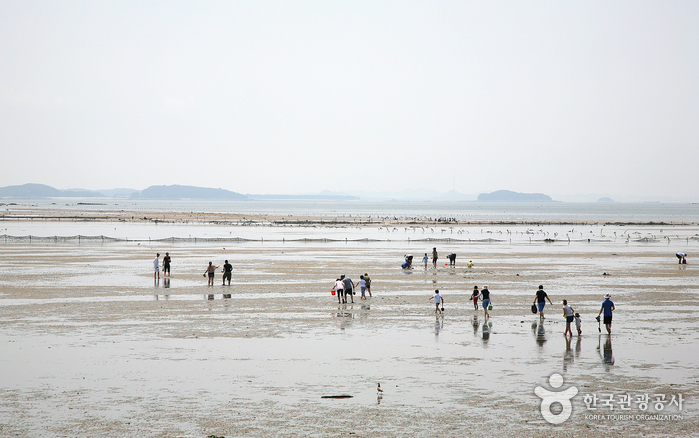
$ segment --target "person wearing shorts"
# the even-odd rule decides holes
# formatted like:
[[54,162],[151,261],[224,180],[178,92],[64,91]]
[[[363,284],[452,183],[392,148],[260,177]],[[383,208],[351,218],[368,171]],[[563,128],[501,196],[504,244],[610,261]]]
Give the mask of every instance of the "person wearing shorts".
[[571,337],[572,335],[571,323],[574,321],[574,311],[571,306],[568,305],[567,300],[563,300],[563,306],[564,316],[566,319],[566,329],[564,333],[564,336],[569,334]]
[[351,301],[351,303],[354,303],[353,298],[353,288],[355,285],[349,277],[345,277],[345,275],[342,275],[341,278],[343,282],[344,286],[345,299],[344,300],[345,304],[348,296],[350,297]]
[[607,293],[604,297],[605,299],[598,314],[598,318],[604,311],[604,323],[608,333],[611,334],[611,328],[613,312],[615,309],[614,303],[611,300],[611,295]]
[[365,293],[366,289],[366,283],[365,279],[363,275],[360,275],[360,279],[359,283],[361,294],[361,299],[366,299]]
[[225,285],[227,279],[228,282],[229,287],[230,285],[232,274],[232,266],[227,259],[225,262],[223,266],[223,281],[222,285]]
[[478,286],[474,286],[474,290],[473,290],[471,298],[472,298],[474,306],[474,310],[478,310],[478,298],[480,294],[479,289],[478,291]]
[[370,298],[371,296],[372,298],[371,287],[371,280],[367,273],[364,274],[364,278],[366,285],[366,292],[368,292]]
[[484,310],[484,315],[487,320],[489,316],[488,308],[491,301],[490,297],[490,293],[487,286],[484,286],[479,295],[482,301],[482,306]]
[[166,254],[163,258],[163,275],[167,274],[167,276],[170,276],[170,265],[171,259],[168,252],[166,252]]
[[439,292],[439,290],[435,290],[435,294],[434,296],[429,298],[429,300],[434,300],[436,306],[435,313],[441,314],[442,312],[440,308],[440,303],[443,306],[444,299],[442,297]]
[[205,278],[208,274],[208,283],[209,287],[214,285],[214,280],[215,272],[218,267],[219,266],[212,265],[214,264],[210,261],[208,266],[204,274]]
[[535,296],[534,303],[538,305],[539,312],[540,316],[540,321],[545,319],[543,311],[545,306],[545,301],[548,300],[550,304],[552,304],[551,300],[543,289],[543,285],[540,285],[537,291]]

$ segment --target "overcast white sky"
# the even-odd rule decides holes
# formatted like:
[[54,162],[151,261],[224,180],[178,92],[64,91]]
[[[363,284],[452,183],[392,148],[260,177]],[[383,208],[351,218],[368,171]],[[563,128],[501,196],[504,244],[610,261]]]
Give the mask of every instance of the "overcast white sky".
[[1,0],[0,15],[0,186],[35,182],[65,188],[107,189],[121,187],[141,189],[158,184],[180,184],[222,188],[244,193],[399,190],[410,187],[477,193],[504,189],[552,194],[600,193],[616,196],[665,196],[699,198],[695,175],[699,161],[699,2],[695,1],[531,1],[219,1],[57,1]]

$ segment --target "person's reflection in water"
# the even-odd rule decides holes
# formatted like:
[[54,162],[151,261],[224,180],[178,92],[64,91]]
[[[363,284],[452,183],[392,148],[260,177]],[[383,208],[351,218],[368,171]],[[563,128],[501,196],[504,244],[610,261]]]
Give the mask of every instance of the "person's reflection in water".
[[600,354],[606,371],[610,371],[611,367],[613,366],[615,362],[612,349],[611,335],[606,335],[606,340],[604,345],[602,348],[600,347],[601,341],[603,335],[600,335],[599,338],[598,350],[600,350]]
[[482,335],[484,346],[487,346],[487,344],[489,340],[491,332],[491,330],[488,324],[484,323],[482,327]]
[[349,310],[347,304],[343,304],[338,307],[337,313],[331,314],[335,317],[336,323],[342,332],[347,328],[351,326],[352,321],[354,318],[354,313]]
[[474,315],[472,320],[472,324],[474,333],[474,336],[477,336],[478,330],[480,325],[479,323],[478,316],[476,315]]
[[539,322],[537,326],[536,333],[536,341],[539,346],[539,347],[543,347],[546,341],[547,341],[546,336],[546,334],[543,322]]
[[370,309],[370,305],[366,304],[362,304],[361,307],[361,311],[359,315],[360,317],[360,319],[365,320],[368,318]]
[[165,278],[163,279],[164,283],[163,284],[164,288],[170,288],[170,278]]
[[435,332],[435,336],[438,336],[440,332],[443,327],[443,315],[436,315],[435,326],[434,330]]
[[574,362],[574,354],[571,345],[572,337],[565,336],[566,348],[564,353],[563,366],[563,372],[567,371],[568,365],[573,364]]
[[577,338],[575,349],[575,357],[576,359],[580,357],[581,349],[581,338],[579,335]]

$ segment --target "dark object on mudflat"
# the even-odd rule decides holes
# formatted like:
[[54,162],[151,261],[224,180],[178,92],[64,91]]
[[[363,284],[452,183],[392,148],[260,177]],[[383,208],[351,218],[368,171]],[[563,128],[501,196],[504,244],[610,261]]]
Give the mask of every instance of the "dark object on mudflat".
[[353,396],[351,395],[328,395],[324,396],[321,396],[321,398],[334,399],[340,399],[353,398]]

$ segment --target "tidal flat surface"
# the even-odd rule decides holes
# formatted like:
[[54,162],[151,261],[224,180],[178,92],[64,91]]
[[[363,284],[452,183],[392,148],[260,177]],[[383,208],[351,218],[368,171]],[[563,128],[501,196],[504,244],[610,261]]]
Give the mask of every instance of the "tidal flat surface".
[[[691,436],[699,431],[698,272],[691,255],[696,252],[695,227],[677,227],[671,240],[661,238],[658,227],[583,228],[577,238],[560,240],[564,228],[494,227],[457,232],[460,241],[407,239],[423,230],[378,228],[350,231],[348,241],[269,239],[237,242],[95,241],[0,241],[0,436],[368,436],[505,436],[614,435]],[[558,426],[544,420],[536,386],[555,392],[548,379],[554,373],[564,376],[562,389],[577,387],[570,418]],[[365,271],[372,277],[372,297],[341,306],[329,290],[340,273],[357,280]],[[638,403],[588,406],[585,395],[665,396],[665,403],[642,410]],[[561,299],[566,299],[583,318],[582,337],[564,338]],[[210,260],[220,266],[226,258],[234,265],[232,286],[222,286],[219,272],[212,288],[201,275]],[[605,293],[611,293],[616,309],[611,337],[594,320]],[[489,285],[494,306],[489,319],[468,300],[474,285]],[[544,323],[528,310],[541,283],[555,304],[546,306]],[[152,262],[156,252],[172,255],[172,276],[153,279]],[[335,229],[305,229],[293,235],[334,237],[346,235]],[[430,298],[438,288],[445,299],[445,313],[436,316]],[[436,269],[419,261],[436,246],[441,257]],[[416,256],[413,270],[399,269],[406,252]],[[445,266],[443,260],[450,251],[457,254],[456,267]],[[678,265],[675,251],[689,252],[688,265]],[[250,228],[227,227],[225,233],[249,233]],[[682,409],[668,402],[682,394]],[[555,242],[543,242],[544,235],[558,234]],[[327,395],[352,395],[346,399],[323,399]],[[206,233],[223,234],[216,226]]]

